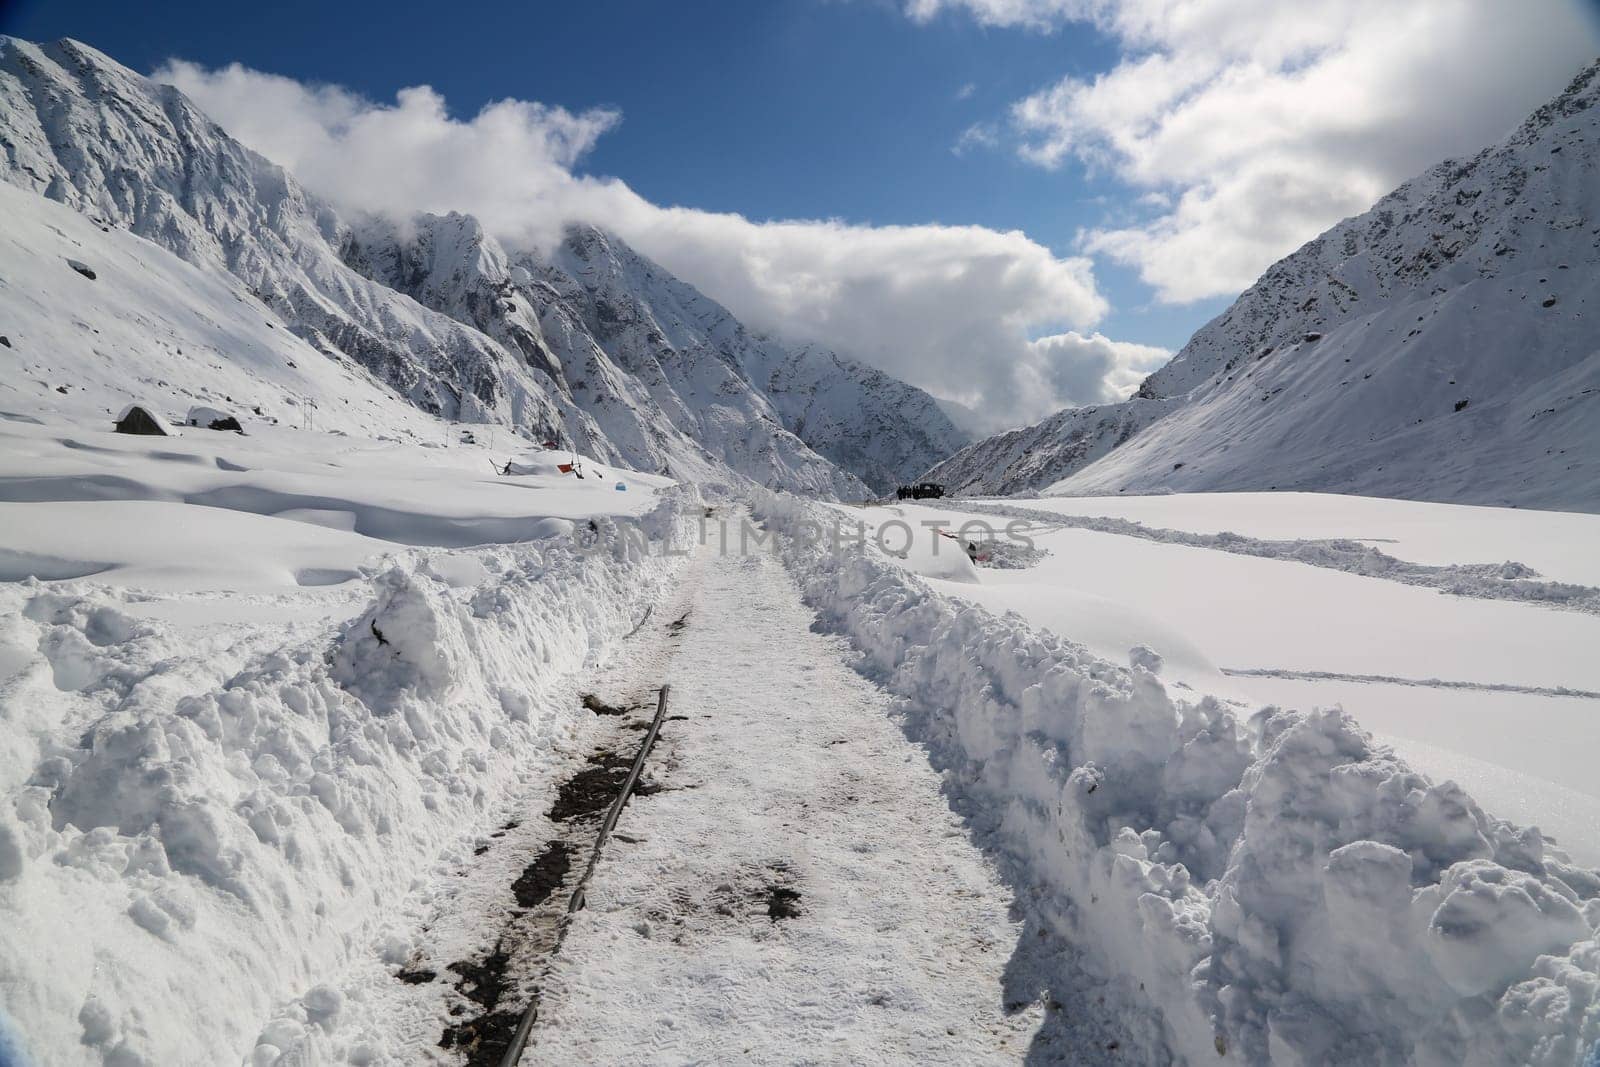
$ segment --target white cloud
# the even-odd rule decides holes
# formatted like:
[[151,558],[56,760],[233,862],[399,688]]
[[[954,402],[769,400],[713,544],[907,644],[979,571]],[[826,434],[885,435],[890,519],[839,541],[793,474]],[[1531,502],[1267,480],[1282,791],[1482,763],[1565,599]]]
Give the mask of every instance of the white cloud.
[[619,180],[576,175],[572,168],[619,116],[609,111],[572,112],[521,101],[500,101],[465,120],[451,117],[442,98],[427,86],[404,89],[392,104],[376,104],[336,87],[312,86],[235,66],[214,70],[173,61],[155,75],[178,86],[229,132],[295,173],[307,187],[345,209],[406,215],[414,211],[468,211],[513,246],[549,248],[569,221],[587,221],[609,230],[724,304],[752,327],[792,339],[819,341],[941,395],[971,404],[991,429],[1030,421],[1066,405],[1102,401],[1123,391],[1129,370],[1102,350],[1041,346],[1028,339],[1043,332],[1092,326],[1107,310],[1086,257],[1060,257],[1023,234],[969,226],[866,226],[826,220],[756,222],[737,215],[651,204]]
[[1097,386],[1108,386],[1103,399],[1122,399],[1133,392],[1144,377],[1168,361],[1173,353],[1165,348],[1111,340],[1098,332],[1087,336],[1074,331],[1037,338],[1031,344],[1044,371],[1040,385],[1056,392],[1078,395],[1090,392]]
[[967,127],[959,136],[951,148],[952,153],[958,156],[963,156],[975,149],[992,149],[998,147],[1000,141],[999,132],[993,123],[980,122]]
[[1096,6],[1094,0],[906,0],[906,11],[915,20],[925,22],[947,9],[964,10],[983,25],[1011,27],[1017,26],[1035,29],[1049,29],[1063,21],[1084,18],[1090,9]]
[[468,211],[516,238],[547,246],[557,238],[577,199],[601,200],[631,196],[620,184],[576,178],[570,169],[621,117],[614,111],[597,109],[579,114],[525,101],[505,100],[489,104],[469,122],[451,118],[444,99],[427,85],[401,89],[392,105],[378,105],[337,86],[316,86],[234,65],[214,70],[175,60],[156,72],[155,79],[176,85],[233,136],[293,172],[303,185],[346,209],[405,216],[418,212]]
[[977,92],[977,85],[973,82],[967,82],[960,86],[954,95],[954,99],[960,101],[969,99]]
[[1074,20],[1090,21],[1120,44],[1124,55],[1113,69],[1089,80],[1069,77],[1016,103],[1011,116],[1022,157],[1051,168],[1072,157],[1173,202],[1136,225],[1117,224],[1086,235],[1085,249],[1134,266],[1164,300],[1178,302],[1238,292],[1275,260],[1346,216],[1361,212],[1390,189],[1446,157],[1471,153],[1498,138],[1561,89],[1597,49],[1596,26],[1578,0],[1406,0],[1057,0],[908,0],[907,13],[923,21],[946,9],[961,9],[983,24],[1046,30]]

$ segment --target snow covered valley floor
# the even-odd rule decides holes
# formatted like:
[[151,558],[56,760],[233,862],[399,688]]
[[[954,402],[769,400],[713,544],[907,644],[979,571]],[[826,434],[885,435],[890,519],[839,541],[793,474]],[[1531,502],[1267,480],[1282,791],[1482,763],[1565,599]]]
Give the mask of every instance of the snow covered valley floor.
[[[1494,581],[1597,586],[1594,518],[1291,495],[1127,501],[1042,500],[858,509],[761,496],[753,514],[776,539],[740,547],[743,509],[724,502],[709,523],[693,490],[594,465],[583,482],[550,470],[498,477],[493,449],[279,427],[131,439],[49,411],[0,423],[0,996],[0,1063],[483,1064],[537,990],[540,1010],[526,1062],[1582,1063],[1600,1037],[1600,800],[1591,781],[1599,620],[1584,597],[1500,597]],[[664,681],[674,687],[667,724],[559,952],[553,938],[603,800]],[[982,567],[919,523],[1005,522],[995,507],[1027,520],[1035,548]],[[908,522],[920,539],[905,553],[817,544],[801,527],[821,517]],[[1458,567],[1464,596],[1410,581],[1420,567]],[[1324,541],[1377,544],[1392,561],[1374,568]]]

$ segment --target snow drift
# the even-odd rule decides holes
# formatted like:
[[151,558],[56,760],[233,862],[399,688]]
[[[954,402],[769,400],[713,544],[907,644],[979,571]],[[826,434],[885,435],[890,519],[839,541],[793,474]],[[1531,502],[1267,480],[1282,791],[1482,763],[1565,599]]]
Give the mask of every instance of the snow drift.
[[1178,699],[1137,649],[1130,668],[1115,665],[1053,635],[935,594],[903,568],[865,552],[827,552],[807,526],[830,516],[791,497],[767,495],[758,510],[780,536],[780,550],[824,624],[845,634],[863,654],[862,668],[906,699],[912,724],[947,770],[953,793],[976,804],[976,820],[992,819],[1032,884],[1019,887],[1083,954],[1082,965],[1105,987],[1106,1007],[1129,1028],[1129,1052],[1151,1061],[1213,1062],[1221,1055],[1255,1063],[1578,1064],[1600,1038],[1600,874],[1573,865],[1538,832],[1491,817],[1452,782],[1435,783],[1410,769],[1337,710],[1297,712],[1268,707],[1242,722],[1214,698]]
[[[602,516],[583,546],[566,537],[465,551],[405,550],[364,574],[369,604],[342,623],[307,615],[290,626],[235,624],[202,638],[137,611],[145,596],[84,582],[44,585],[34,579],[0,588],[0,796],[0,982],[6,1013],[26,1047],[64,1062],[74,1055],[128,1065],[209,1062],[368,1062],[386,1055],[385,1035],[337,1023],[353,991],[326,982],[359,954],[406,955],[384,924],[443,848],[480,830],[509,792],[553,775],[579,710],[568,700],[570,676],[608,642],[628,631],[674,573],[678,560],[643,551],[640,540]],[[677,490],[640,522],[653,539],[690,536]]]

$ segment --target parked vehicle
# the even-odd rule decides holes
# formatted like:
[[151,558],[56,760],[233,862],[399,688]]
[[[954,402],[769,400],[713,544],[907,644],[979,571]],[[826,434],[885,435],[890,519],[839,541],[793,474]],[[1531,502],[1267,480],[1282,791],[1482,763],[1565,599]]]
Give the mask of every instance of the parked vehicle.
[[897,499],[910,499],[937,498],[943,497],[945,493],[943,486],[937,483],[925,482],[909,486],[901,486],[897,488]]

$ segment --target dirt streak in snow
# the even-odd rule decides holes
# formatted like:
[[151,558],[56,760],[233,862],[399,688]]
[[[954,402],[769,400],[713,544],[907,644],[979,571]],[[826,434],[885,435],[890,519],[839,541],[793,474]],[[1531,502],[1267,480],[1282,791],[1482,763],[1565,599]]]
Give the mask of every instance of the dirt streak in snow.
[[[594,693],[583,693],[580,703],[606,723],[585,765],[561,782],[543,821],[555,831],[510,887],[518,905],[508,915],[494,944],[483,957],[452,962],[447,969],[460,976],[454,991],[477,1008],[474,1012],[457,1000],[450,1012],[461,1019],[446,1026],[437,1044],[470,1067],[498,1067],[509,1050],[525,1014],[538,1008],[546,978],[568,930],[571,895],[579,888],[605,816],[623,788],[652,715],[649,696],[667,662],[674,655],[689,615],[685,609],[679,618],[628,648],[601,680],[601,689],[625,695],[611,703]],[[647,762],[634,796],[649,796],[658,791]],[[673,599],[679,602],[692,587],[699,569],[691,566],[689,579]]]
[[[407,1062],[459,1065],[499,1065],[526,1009],[537,995],[552,956],[557,951],[569,898],[587,863],[601,819],[628,772],[654,708],[654,693],[682,639],[666,620],[683,615],[698,578],[698,564],[690,560],[675,590],[647,613],[641,625],[606,654],[598,671],[580,679],[571,699],[593,718],[584,751],[557,782],[546,780],[441,883],[423,890],[433,901],[406,940],[414,947],[398,970],[373,976],[386,987],[374,991],[381,1004],[377,1018]],[[651,756],[634,796],[650,796],[659,757]],[[627,827],[635,801],[630,799],[619,825]]]

